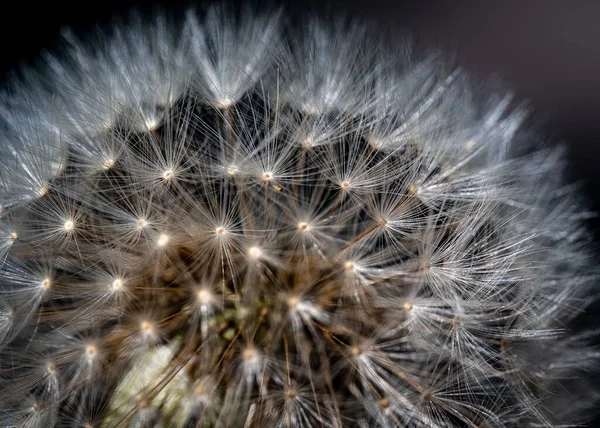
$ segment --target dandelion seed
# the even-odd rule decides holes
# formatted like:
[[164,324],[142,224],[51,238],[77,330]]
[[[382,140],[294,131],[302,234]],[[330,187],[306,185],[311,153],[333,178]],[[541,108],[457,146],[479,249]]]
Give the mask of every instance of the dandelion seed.
[[151,335],[153,332],[154,331],[154,327],[152,323],[148,321],[142,321],[140,324],[140,328],[141,332],[145,335]]
[[111,288],[115,291],[119,291],[123,288],[124,284],[122,279],[118,278],[117,278],[110,284]]
[[382,409],[386,409],[390,406],[390,402],[388,398],[381,398],[383,399],[379,400],[379,405]]
[[103,164],[104,169],[110,169],[114,167],[116,162],[115,159],[111,158],[109,158],[105,160]]
[[92,361],[96,358],[98,351],[96,346],[92,344],[88,344],[85,348],[85,354],[88,361]]
[[159,247],[165,247],[168,243],[170,239],[169,235],[162,233],[162,235],[161,233],[156,241],[156,245]]
[[75,227],[75,223],[74,221],[69,219],[64,222],[64,230],[68,232],[72,232],[73,231]]
[[37,192],[38,197],[42,197],[49,193],[50,187],[48,184],[43,184],[39,189]]
[[169,181],[173,179],[175,175],[174,171],[172,169],[168,169],[163,172],[162,177],[164,181]]
[[287,301],[288,306],[290,309],[294,309],[295,308],[299,305],[300,301],[300,299],[296,296],[291,296]]
[[144,119],[144,124],[147,130],[151,132],[156,130],[156,129],[158,125],[158,120],[155,118],[148,118]]
[[306,222],[299,222],[298,225],[298,230],[301,232],[306,232],[310,230],[310,227],[308,223]]
[[252,247],[248,249],[248,257],[251,259],[257,260],[258,259],[262,256],[262,250],[258,247]]
[[210,291],[205,289],[201,289],[196,294],[198,302],[202,305],[210,305],[213,300],[213,296],[211,292]]
[[222,110],[226,110],[230,108],[233,105],[234,101],[233,99],[228,97],[224,97],[216,102],[217,107]]

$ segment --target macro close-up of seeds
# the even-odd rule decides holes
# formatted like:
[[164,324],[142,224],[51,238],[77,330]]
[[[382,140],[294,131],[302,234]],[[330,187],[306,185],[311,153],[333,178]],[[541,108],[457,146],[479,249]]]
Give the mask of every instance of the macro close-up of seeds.
[[590,423],[599,393],[591,375],[598,363],[595,333],[576,321],[597,294],[598,272],[587,220],[594,215],[574,184],[563,177],[567,162],[564,147],[546,144],[528,123],[528,108],[498,85],[478,82],[446,56],[432,51],[420,52],[408,41],[392,43],[368,25],[348,19],[324,19],[314,16],[293,24],[282,11],[235,10],[213,5],[205,10],[190,10],[179,20],[157,12],[151,20],[133,14],[83,38],[65,29],[59,53],[44,53],[36,67],[24,68],[5,82],[0,92],[0,426],[31,428],[74,427],[358,427],[564,427]]

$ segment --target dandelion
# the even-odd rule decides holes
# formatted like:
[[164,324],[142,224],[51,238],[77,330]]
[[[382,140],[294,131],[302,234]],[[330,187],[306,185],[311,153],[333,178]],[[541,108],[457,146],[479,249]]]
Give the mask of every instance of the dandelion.
[[542,427],[573,425],[588,421],[596,394],[588,376],[600,356],[590,345],[592,333],[573,329],[598,279],[584,221],[588,217],[574,188],[561,182],[562,151],[541,145],[525,127],[525,111],[491,89],[475,92],[464,71],[450,67],[439,55],[414,55],[408,46],[392,48],[360,24],[309,19],[304,27],[284,25],[280,14],[235,13],[215,6],[202,17],[190,10],[183,22],[171,22],[160,16],[150,23],[137,18],[101,33],[88,44],[66,31],[63,57],[46,54],[46,68],[24,74],[0,99],[0,426],[31,428],[123,426],[150,427]]

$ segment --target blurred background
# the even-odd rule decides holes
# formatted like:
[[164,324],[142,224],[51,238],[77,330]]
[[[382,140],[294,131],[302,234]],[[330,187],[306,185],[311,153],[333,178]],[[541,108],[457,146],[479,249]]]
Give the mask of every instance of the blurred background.
[[[493,75],[500,76],[505,85],[516,93],[517,98],[528,101],[532,109],[534,120],[549,143],[564,142],[568,145],[572,167],[570,171],[571,179],[584,181],[584,191],[593,208],[600,209],[600,98],[600,0],[508,0],[496,1],[462,0],[269,0],[256,2],[256,7],[283,6],[289,15],[296,16],[313,10],[332,16],[343,15],[363,19],[398,38],[410,33],[418,45],[438,48],[455,54],[463,66],[483,78]],[[10,12],[4,12],[0,22],[1,70],[2,75],[22,62],[31,63],[43,49],[52,49],[63,27],[69,27],[80,33],[86,33],[96,23],[105,23],[114,16],[124,16],[132,7],[149,12],[158,7],[179,11],[190,5],[204,6],[210,1],[150,1],[112,0],[73,2],[56,0],[33,5],[29,2],[12,2]],[[600,239],[600,220],[593,220],[595,235]],[[248,2],[227,0],[234,5]]]

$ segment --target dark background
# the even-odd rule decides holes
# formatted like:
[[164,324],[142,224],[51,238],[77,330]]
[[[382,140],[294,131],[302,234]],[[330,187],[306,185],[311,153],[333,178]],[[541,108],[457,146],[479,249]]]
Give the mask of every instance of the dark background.
[[[322,1],[308,0],[268,0],[261,5],[284,5],[289,16],[296,17],[314,10],[333,16],[342,15],[364,19],[398,38],[407,33],[412,34],[418,45],[438,48],[455,54],[463,66],[483,78],[493,74],[501,76],[506,86],[514,91],[518,99],[527,100],[533,109],[533,119],[544,137],[551,143],[565,142],[568,147],[571,166],[569,173],[571,180],[581,180],[588,205],[600,212],[600,85],[600,0],[337,0]],[[204,5],[207,1],[137,1],[125,0],[77,1],[72,4],[63,0],[34,4],[27,1],[12,1],[10,10],[4,9],[0,21],[0,80],[10,70],[22,63],[33,63],[42,49],[53,49],[63,27],[67,26],[82,34],[88,32],[94,23],[106,23],[114,16],[122,16],[133,7],[150,13],[158,3],[159,7],[181,11],[188,5]],[[596,242],[600,244],[600,218],[590,221]],[[593,319],[597,310],[593,309],[587,313]],[[243,1],[229,0],[234,5]]]

